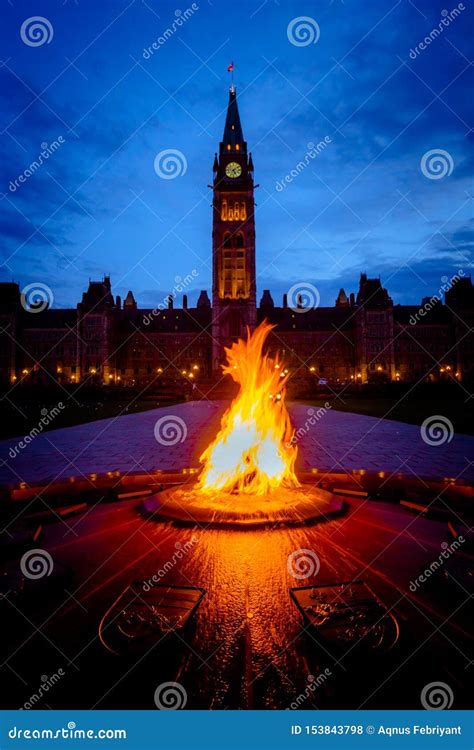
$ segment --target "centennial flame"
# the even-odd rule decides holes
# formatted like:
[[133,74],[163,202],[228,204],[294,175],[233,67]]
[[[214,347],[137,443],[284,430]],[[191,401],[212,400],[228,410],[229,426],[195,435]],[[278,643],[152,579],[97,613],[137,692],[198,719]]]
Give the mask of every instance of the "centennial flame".
[[198,489],[202,492],[236,492],[257,495],[267,494],[281,486],[298,487],[299,483],[294,471],[297,450],[292,441],[293,431],[284,398],[284,389],[288,376],[284,372],[278,359],[272,360],[262,353],[263,344],[273,326],[264,321],[251,335],[248,331],[247,341],[240,339],[226,350],[227,362],[223,367],[224,374],[229,374],[240,386],[239,393],[223,416],[220,430],[215,440],[201,455],[200,460],[204,467],[198,483]]

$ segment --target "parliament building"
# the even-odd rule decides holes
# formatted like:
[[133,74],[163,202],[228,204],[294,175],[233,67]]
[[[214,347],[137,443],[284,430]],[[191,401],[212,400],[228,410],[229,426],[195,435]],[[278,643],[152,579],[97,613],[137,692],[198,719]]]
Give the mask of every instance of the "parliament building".
[[254,164],[243,135],[235,90],[231,86],[223,137],[213,163],[212,294],[202,290],[194,307],[188,306],[186,293],[180,299],[175,291],[153,309],[139,308],[131,290],[123,300],[113,296],[110,278],[90,282],[76,309],[57,309],[53,305],[39,311],[29,309],[18,283],[0,283],[0,380],[4,388],[13,383],[47,384],[54,380],[64,384],[85,383],[142,388],[160,386],[160,382],[183,380],[206,388],[218,380],[225,347],[266,319],[275,326],[268,340],[270,351],[279,354],[295,383],[333,386],[371,382],[465,380],[473,379],[474,290],[471,279],[460,271],[444,287],[445,293],[412,305],[395,305],[380,279],[361,274],[358,291],[347,294],[341,289],[332,307],[306,303],[305,290],[313,284],[294,285],[281,301],[273,298],[270,290],[264,290],[258,301],[256,286],[256,236],[254,206]]

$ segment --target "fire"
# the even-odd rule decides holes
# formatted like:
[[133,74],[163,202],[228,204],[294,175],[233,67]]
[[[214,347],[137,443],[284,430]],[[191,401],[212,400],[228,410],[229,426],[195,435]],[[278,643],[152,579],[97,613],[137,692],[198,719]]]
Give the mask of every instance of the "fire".
[[284,374],[278,359],[272,360],[262,353],[264,342],[273,326],[264,321],[252,334],[248,331],[247,340],[240,339],[226,350],[227,362],[223,367],[224,374],[229,374],[241,386],[238,394],[222,418],[220,430],[215,440],[201,455],[200,460],[204,467],[198,483],[198,489],[202,492],[212,492],[216,491],[244,493],[254,495],[265,495],[280,487],[298,487],[299,483],[294,471],[297,449],[292,443],[293,430],[285,403],[285,385],[289,374]]

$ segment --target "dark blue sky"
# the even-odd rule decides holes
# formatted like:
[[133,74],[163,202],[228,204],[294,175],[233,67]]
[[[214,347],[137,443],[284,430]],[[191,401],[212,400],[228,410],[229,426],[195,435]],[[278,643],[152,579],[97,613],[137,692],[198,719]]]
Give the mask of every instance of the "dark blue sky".
[[[283,291],[296,282],[311,282],[320,289],[322,304],[332,304],[340,286],[355,291],[361,270],[381,278],[396,302],[415,302],[438,291],[442,278],[462,269],[469,274],[472,261],[472,116],[472,69],[468,58],[474,18],[471,0],[464,0],[465,10],[423,51],[412,60],[409,54],[442,20],[442,12],[458,6],[432,0],[323,0],[319,2],[237,2],[199,0],[197,9],[148,60],[142,53],[173,24],[177,4],[152,0],[2,0],[1,47],[1,123],[0,280],[47,283],[54,291],[56,306],[77,304],[89,280],[110,272],[114,292],[123,295],[131,288],[140,304],[152,306],[173,288],[175,277],[199,273],[190,295],[193,303],[198,289],[211,287],[211,183],[213,155],[222,136],[229,85],[228,62],[235,60],[235,79],[244,134],[253,153],[256,180],[258,293],[269,286],[279,304]],[[173,180],[160,179],[153,168],[156,154],[165,149],[181,150],[187,161],[186,174]],[[303,47],[290,43],[286,30],[293,18],[302,16],[313,18],[321,29],[318,42]],[[20,27],[31,16],[46,17],[54,30],[50,43],[30,47],[21,40]],[[452,174],[431,180],[422,173],[419,160],[431,149],[447,151],[453,162]],[[8,187],[40,153],[42,143],[50,144],[61,135],[66,141],[35,173],[13,191]],[[327,137],[332,141],[283,191],[274,187],[306,156],[307,144]],[[192,3],[179,5],[183,13]]]

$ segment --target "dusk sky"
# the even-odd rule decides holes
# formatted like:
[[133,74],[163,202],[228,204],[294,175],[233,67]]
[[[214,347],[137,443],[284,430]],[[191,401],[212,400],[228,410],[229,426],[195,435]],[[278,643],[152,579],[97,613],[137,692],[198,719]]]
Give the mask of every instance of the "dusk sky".
[[[239,108],[245,137],[255,163],[258,296],[269,287],[278,305],[284,292],[295,282],[310,282],[320,289],[322,305],[332,305],[340,287],[356,292],[361,271],[381,278],[396,303],[413,303],[437,293],[444,277],[463,269],[469,275],[472,263],[472,69],[468,58],[474,18],[471,0],[464,0],[464,9],[420,54],[410,53],[457,4],[434,0],[322,0],[318,2],[229,2],[202,0],[161,46],[150,55],[143,54],[193,4],[134,0],[2,0],[0,146],[1,150],[0,281],[48,284],[54,292],[55,306],[76,306],[89,281],[110,273],[114,293],[124,295],[132,288],[139,305],[154,306],[175,286],[175,278],[198,273],[188,293],[193,304],[200,289],[211,291],[211,190],[213,158],[223,131],[230,79],[227,66],[233,60]],[[184,175],[163,180],[154,169],[155,156],[165,149],[180,150],[187,163]],[[21,25],[33,15],[47,18],[53,33],[49,42],[33,47],[22,40]],[[288,25],[301,15],[313,19],[319,40],[300,46],[289,41]],[[420,161],[430,150],[443,151],[448,173],[438,180],[424,174]],[[281,191],[275,187],[307,155],[308,145],[326,138],[331,142]],[[12,191],[11,185],[39,155],[42,147],[60,138],[65,140],[46,162]]]

